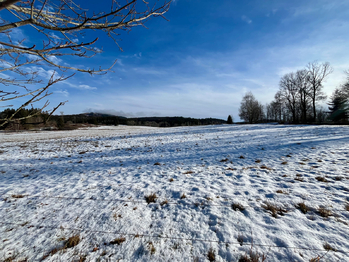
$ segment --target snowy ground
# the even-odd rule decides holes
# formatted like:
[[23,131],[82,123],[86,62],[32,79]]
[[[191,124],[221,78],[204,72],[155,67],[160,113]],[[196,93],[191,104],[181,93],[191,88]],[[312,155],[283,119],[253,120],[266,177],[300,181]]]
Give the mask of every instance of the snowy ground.
[[[321,261],[349,261],[349,127],[340,126],[222,125],[217,126],[168,128],[164,129],[141,127],[104,127],[82,130],[49,132],[0,134],[0,261],[42,261],[137,261],[214,261],[238,261],[241,256],[250,254],[251,249],[255,256],[267,255],[266,261],[307,261],[321,257]],[[156,193],[156,202],[147,204],[145,196]],[[307,207],[304,214],[299,208],[298,203],[304,203]],[[72,236],[79,240],[74,244],[69,244]]]

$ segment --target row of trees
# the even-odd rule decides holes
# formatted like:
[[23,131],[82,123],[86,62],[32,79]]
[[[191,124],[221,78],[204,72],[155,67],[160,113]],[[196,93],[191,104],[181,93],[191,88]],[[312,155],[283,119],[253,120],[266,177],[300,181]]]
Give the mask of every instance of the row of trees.
[[249,123],[254,123],[264,121],[271,121],[296,123],[322,122],[327,118],[335,122],[347,120],[348,116],[349,84],[349,73],[348,76],[348,81],[343,85],[335,90],[330,98],[329,107],[329,111],[325,111],[322,107],[318,108],[318,103],[325,100],[327,98],[323,90],[323,84],[329,74],[334,72],[329,63],[322,63],[314,62],[308,64],[305,68],[294,72],[288,73],[281,77],[279,84],[279,89],[275,95],[273,101],[264,107],[261,103],[257,101],[251,92],[246,93],[242,100],[239,110],[239,114],[240,118]]

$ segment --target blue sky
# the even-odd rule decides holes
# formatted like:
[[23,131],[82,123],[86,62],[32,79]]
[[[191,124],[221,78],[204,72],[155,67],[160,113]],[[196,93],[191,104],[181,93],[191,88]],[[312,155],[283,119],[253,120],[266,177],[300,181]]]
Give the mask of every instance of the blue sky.
[[[53,94],[50,98],[52,106],[63,100],[70,100],[61,110],[66,114],[73,114],[91,111],[112,113],[128,116],[161,116],[210,117],[226,119],[230,113],[238,121],[238,110],[242,96],[248,91],[252,91],[256,98],[264,104],[270,102],[278,89],[278,83],[282,75],[305,67],[309,61],[330,62],[334,71],[327,79],[324,90],[328,95],[345,80],[344,70],[349,69],[348,35],[349,23],[349,1],[308,0],[304,1],[259,0],[243,1],[224,0],[220,1],[175,0],[166,16],[169,21],[160,18],[154,18],[146,23],[147,29],[142,27],[135,28],[130,32],[121,34],[119,43],[125,52],[121,52],[116,45],[105,37],[100,38],[99,46],[103,46],[104,53],[89,60],[74,60],[64,61],[72,65],[97,66],[108,67],[115,59],[119,59],[112,72],[102,76],[91,76],[84,74],[76,74],[73,78],[52,87]],[[87,1],[81,1],[81,5],[91,9],[95,8]],[[95,37],[88,34],[86,38]],[[24,28],[21,33],[27,34]]]

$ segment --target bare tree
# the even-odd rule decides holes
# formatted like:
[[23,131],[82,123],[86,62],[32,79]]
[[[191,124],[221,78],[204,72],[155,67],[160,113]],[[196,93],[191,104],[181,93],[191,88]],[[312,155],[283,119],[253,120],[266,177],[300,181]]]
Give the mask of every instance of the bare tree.
[[308,112],[310,108],[310,99],[309,95],[310,91],[310,85],[308,79],[308,71],[304,69],[302,70],[298,70],[295,75],[295,84],[298,90],[299,94],[299,103],[301,114],[300,118],[302,123],[306,123],[307,121]]
[[[92,74],[103,74],[110,70],[116,61],[108,69],[98,68],[87,68],[70,66],[63,62],[62,57],[71,56],[82,58],[90,58],[103,51],[97,47],[98,37],[94,37],[89,40],[83,42],[82,38],[87,39],[92,35],[87,32],[102,32],[112,39],[122,52],[117,39],[122,31],[129,31],[134,27],[141,26],[152,17],[162,17],[169,9],[171,0],[151,0],[147,2],[143,0],[130,0],[122,1],[110,0],[109,8],[102,10],[90,11],[71,0],[30,0],[26,1],[14,0],[0,0],[0,9],[1,13],[0,24],[0,83],[4,86],[0,91],[0,102],[26,99],[13,115],[0,120],[0,127],[14,120],[16,115],[21,109],[38,102],[42,100],[51,94],[48,89],[54,84],[65,80],[70,77],[76,72],[80,72]],[[29,42],[25,38],[17,39],[18,29],[22,29],[36,37]],[[61,102],[48,113],[52,115],[65,102]],[[52,68],[45,71],[50,73],[49,77],[42,74],[43,69]],[[49,105],[47,100],[41,107],[41,111]],[[13,105],[4,105],[8,107]],[[30,115],[25,118],[34,116]]]
[[261,120],[262,120],[264,114],[263,111],[263,106],[257,101],[252,93],[253,92],[249,92],[244,95],[239,110],[239,117],[250,124],[255,123]]
[[296,84],[296,74],[292,73],[291,73],[284,75],[281,79],[279,84],[280,88],[280,94],[287,107],[291,113],[292,117],[292,122],[294,123],[298,122],[298,116],[297,112],[299,107],[299,90],[297,85]]
[[325,99],[326,99],[326,95],[322,92],[323,86],[323,82],[328,75],[333,72],[333,70],[328,62],[324,63],[321,64],[317,62],[312,62],[314,63],[309,63],[306,67],[307,72],[308,70],[308,80],[310,87],[309,95],[312,102],[313,118],[314,121],[316,121],[316,113],[317,115],[316,107],[316,103]]

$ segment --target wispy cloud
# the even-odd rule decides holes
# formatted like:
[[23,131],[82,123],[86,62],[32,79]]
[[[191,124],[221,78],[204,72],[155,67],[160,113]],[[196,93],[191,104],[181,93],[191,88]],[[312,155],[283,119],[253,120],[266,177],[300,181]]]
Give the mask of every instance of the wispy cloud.
[[241,18],[243,21],[249,24],[253,23],[252,22],[252,20],[246,16],[244,14]]
[[63,82],[68,85],[70,87],[81,90],[97,90],[97,88],[86,84],[74,84],[68,81]]
[[61,95],[65,97],[68,97],[69,96],[69,92],[66,90],[56,90],[58,91],[54,91],[54,93]]

